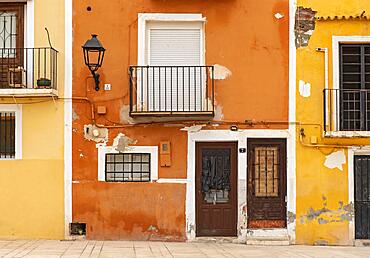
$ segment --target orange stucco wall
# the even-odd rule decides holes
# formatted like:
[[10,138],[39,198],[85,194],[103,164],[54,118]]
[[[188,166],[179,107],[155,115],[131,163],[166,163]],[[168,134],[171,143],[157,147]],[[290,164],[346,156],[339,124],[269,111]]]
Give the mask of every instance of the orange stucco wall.
[[[216,101],[225,121],[243,122],[248,119],[275,121],[288,121],[288,79],[289,47],[288,33],[289,15],[288,0],[256,1],[252,0],[117,0],[108,2],[103,0],[74,0],[73,9],[73,97],[88,97],[95,105],[106,105],[108,114],[102,116],[96,115],[96,123],[109,125],[122,123],[122,114],[129,102],[128,66],[137,64],[137,21],[138,13],[201,13],[206,19],[205,31],[206,65],[219,64],[228,68],[233,74],[225,80],[216,81]],[[186,196],[184,184],[131,183],[106,183],[97,181],[97,153],[96,142],[85,140],[83,126],[92,123],[90,107],[87,102],[75,100],[73,106],[74,112],[73,133],[73,221],[87,222],[87,237],[98,239],[150,239],[168,237],[165,239],[180,240],[185,239],[185,202]],[[114,138],[120,132],[137,141],[137,145],[148,146],[158,146],[160,141],[170,141],[172,148],[172,166],[168,168],[159,168],[159,178],[186,178],[187,164],[187,133],[179,129],[183,127],[179,121],[180,126],[148,125],[138,125],[117,129],[109,129],[109,146]],[[95,92],[91,79],[86,79],[90,74],[83,62],[82,46],[92,33],[96,33],[107,50],[103,66],[99,71],[101,75],[101,84],[108,83],[112,84],[112,90]],[[283,126],[271,124],[268,129],[280,128]],[[281,19],[275,18],[276,12],[285,16]],[[93,10],[87,11],[89,5]]]

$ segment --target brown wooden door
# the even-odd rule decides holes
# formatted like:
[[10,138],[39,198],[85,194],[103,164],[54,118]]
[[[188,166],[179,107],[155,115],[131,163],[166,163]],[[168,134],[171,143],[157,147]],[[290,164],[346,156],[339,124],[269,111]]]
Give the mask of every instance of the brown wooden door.
[[248,202],[248,228],[282,228],[286,227],[286,204],[285,200],[286,194],[286,139],[250,139],[248,142]]
[[197,143],[196,148],[196,236],[237,236],[237,143]]
[[23,65],[26,53],[24,49],[24,1],[19,3],[0,3],[0,88],[24,87],[22,79],[26,68]]

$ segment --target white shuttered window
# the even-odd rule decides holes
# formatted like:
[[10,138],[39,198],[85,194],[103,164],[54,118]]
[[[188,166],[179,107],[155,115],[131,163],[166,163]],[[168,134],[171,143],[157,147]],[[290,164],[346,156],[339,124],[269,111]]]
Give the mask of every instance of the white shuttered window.
[[204,92],[203,85],[206,78],[206,70],[199,67],[204,65],[203,48],[204,50],[203,35],[203,22],[167,22],[148,22],[146,33],[146,63],[151,67],[141,76],[145,86],[143,94],[138,96],[145,96],[140,101],[145,108],[149,111],[161,112],[166,111],[202,111]]

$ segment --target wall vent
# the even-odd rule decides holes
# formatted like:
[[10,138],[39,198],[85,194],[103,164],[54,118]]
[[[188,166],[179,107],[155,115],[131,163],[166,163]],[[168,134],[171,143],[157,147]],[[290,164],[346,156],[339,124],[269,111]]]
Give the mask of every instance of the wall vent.
[[75,236],[79,236],[86,235],[86,223],[82,223],[74,222],[75,223],[70,223],[70,235]]

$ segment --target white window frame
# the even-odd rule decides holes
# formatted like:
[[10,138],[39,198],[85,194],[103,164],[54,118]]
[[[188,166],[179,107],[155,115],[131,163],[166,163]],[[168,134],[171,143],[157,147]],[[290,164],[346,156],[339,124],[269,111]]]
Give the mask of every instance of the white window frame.
[[0,160],[18,160],[22,159],[22,105],[10,104],[0,104],[0,112],[14,112],[15,114],[15,157],[13,158],[0,158]]
[[[339,51],[340,51],[339,45],[345,43],[370,43],[370,36],[332,36],[332,51],[333,73],[333,89],[338,90],[340,89],[340,55]],[[332,107],[334,112],[332,116],[328,118],[330,119],[329,123],[333,122],[335,127],[333,131],[326,132],[325,136],[330,137],[370,137],[370,131],[339,131],[339,128],[336,128],[339,118],[339,114],[335,111],[337,110],[336,104],[334,101],[333,107],[327,105],[326,109],[327,113]]]
[[[173,24],[178,23],[182,26],[187,22],[192,23],[197,22],[201,23],[201,29],[200,52],[201,50],[199,64],[204,67],[205,63],[205,23],[206,19],[200,14],[185,14],[181,13],[177,14],[169,13],[138,13],[138,57],[137,66],[145,66],[150,65],[149,56],[150,49],[149,38],[149,22],[168,22]],[[146,99],[139,101],[141,106],[145,104],[147,100]],[[139,97],[141,94],[141,89],[139,86],[137,94]],[[145,91],[142,95],[146,96]],[[140,84],[140,81],[137,82]],[[140,80],[140,78],[137,79]],[[204,97],[204,91],[203,94]]]
[[24,27],[25,29],[24,33],[26,34],[24,35],[25,41],[25,47],[34,47],[34,0],[28,0],[26,5],[25,8],[25,23],[26,23]]
[[143,66],[148,65],[148,60],[147,56],[148,44],[147,34],[148,26],[148,22],[152,21],[163,22],[203,22],[203,27],[201,31],[201,65],[204,65],[205,61],[205,39],[204,26],[205,18],[200,14],[187,14],[155,13],[139,13],[138,16],[138,60],[137,62],[138,66]]
[[[154,182],[158,180],[158,146],[130,146],[122,153],[143,153],[151,155],[150,162],[150,182]],[[106,179],[105,167],[106,159],[106,154],[116,154],[120,153],[114,147],[110,146],[98,146],[98,181],[107,182]],[[132,183],[130,182],[108,182],[111,183]]]

